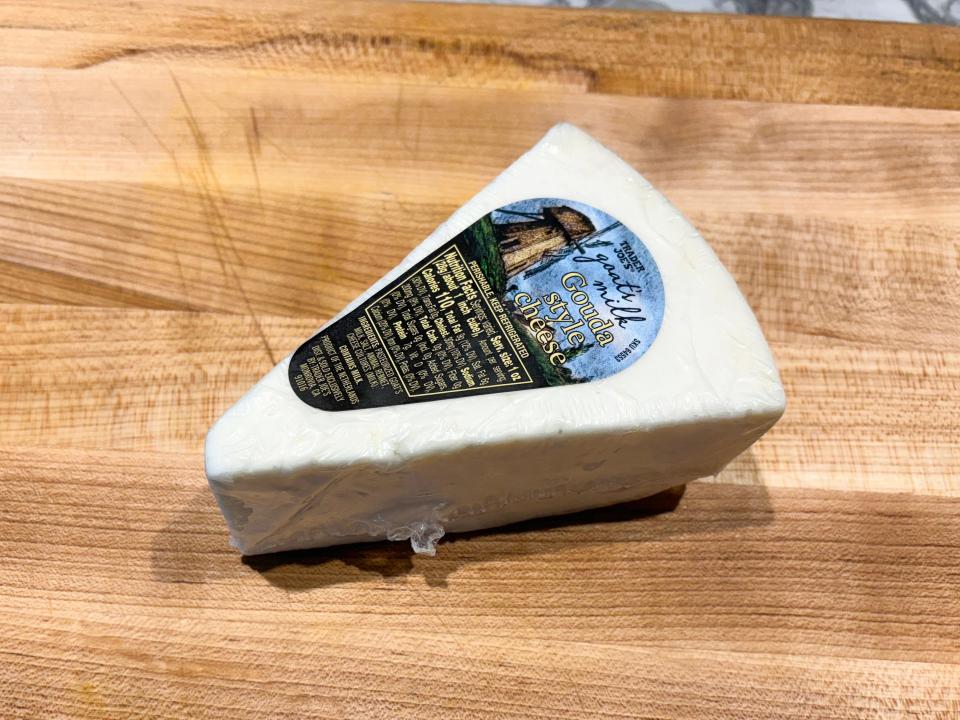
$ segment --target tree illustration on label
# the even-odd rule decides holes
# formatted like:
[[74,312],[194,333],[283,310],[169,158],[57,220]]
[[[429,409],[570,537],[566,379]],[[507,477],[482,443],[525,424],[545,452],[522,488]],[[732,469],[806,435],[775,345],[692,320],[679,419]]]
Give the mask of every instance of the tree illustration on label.
[[663,316],[663,285],[655,261],[638,237],[616,220],[591,206],[566,200],[540,198],[516,202],[487,214],[356,308],[302,345],[291,358],[289,376],[292,388],[303,401],[322,410],[347,410],[585,382],[609,376],[640,358],[656,337]]

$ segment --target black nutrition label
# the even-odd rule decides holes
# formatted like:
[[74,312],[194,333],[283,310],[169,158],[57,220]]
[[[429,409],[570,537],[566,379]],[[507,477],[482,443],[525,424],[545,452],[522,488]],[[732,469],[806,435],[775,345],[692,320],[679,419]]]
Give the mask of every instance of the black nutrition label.
[[455,240],[379,294],[305,343],[293,356],[289,372],[292,385],[300,398],[312,406],[327,410],[344,410],[438,399],[445,395],[501,390],[536,383],[524,361],[530,356],[500,300],[496,297],[477,261],[467,258]]

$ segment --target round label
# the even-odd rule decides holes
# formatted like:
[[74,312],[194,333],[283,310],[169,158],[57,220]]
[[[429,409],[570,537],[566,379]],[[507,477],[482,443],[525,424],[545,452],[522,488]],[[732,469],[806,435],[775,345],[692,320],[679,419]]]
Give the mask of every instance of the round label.
[[643,356],[660,330],[664,308],[664,285],[655,261],[640,238],[614,218],[590,205],[556,198],[536,198],[513,203],[489,213],[356,308],[302,345],[294,354],[288,371],[292,389],[304,402],[324,410],[347,410],[587,382],[616,374]]

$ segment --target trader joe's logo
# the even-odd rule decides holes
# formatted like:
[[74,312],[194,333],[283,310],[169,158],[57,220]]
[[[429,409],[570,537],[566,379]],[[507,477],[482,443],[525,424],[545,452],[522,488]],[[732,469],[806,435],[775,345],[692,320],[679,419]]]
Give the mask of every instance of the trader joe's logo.
[[345,410],[585,382],[606,377],[632,364],[647,351],[660,329],[664,307],[663,283],[656,263],[640,239],[616,219],[588,205],[564,199],[540,198],[515,202],[487,214],[408,271],[371,296],[361,306],[317,334],[294,353],[289,370],[291,386],[304,402],[324,410]]

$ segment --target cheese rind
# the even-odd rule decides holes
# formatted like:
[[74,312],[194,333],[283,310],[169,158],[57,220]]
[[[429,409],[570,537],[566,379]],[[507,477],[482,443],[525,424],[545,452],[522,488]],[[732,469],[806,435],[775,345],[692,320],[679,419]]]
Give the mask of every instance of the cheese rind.
[[608,377],[584,383],[337,412],[315,409],[296,396],[288,379],[288,356],[217,421],[206,439],[207,476],[229,526],[233,542],[245,555],[384,538],[412,539],[416,549],[430,551],[438,534],[489,527],[537,516],[564,513],[638,498],[699,477],[715,474],[772,426],[784,411],[785,397],[773,359],[753,314],[730,275],[700,235],[661,194],[616,155],[572,125],[558,125],[417,247],[403,262],[338,315],[332,323],[374,295],[485,214],[522,199],[540,197],[562,198],[592,206],[620,221],[641,239],[659,267],[665,299],[662,325],[650,348],[628,367]]

